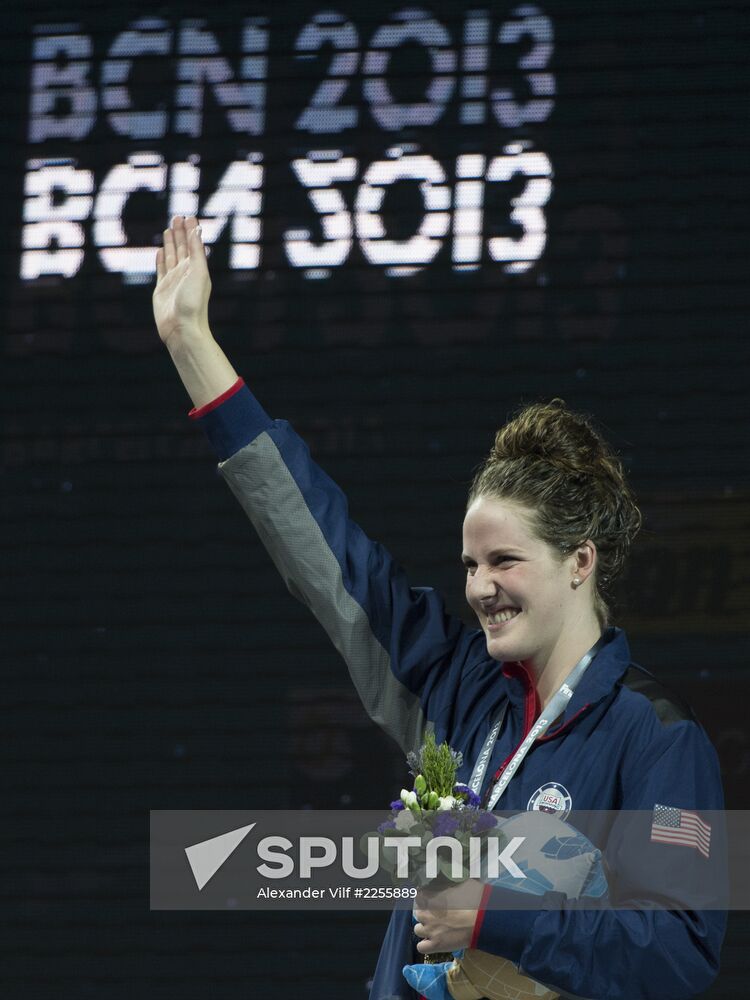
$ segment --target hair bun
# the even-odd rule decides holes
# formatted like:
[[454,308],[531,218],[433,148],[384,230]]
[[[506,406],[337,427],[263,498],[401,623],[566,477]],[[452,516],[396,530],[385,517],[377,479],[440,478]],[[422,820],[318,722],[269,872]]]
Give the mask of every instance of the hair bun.
[[612,457],[609,448],[594,429],[587,417],[569,410],[564,400],[557,397],[546,403],[531,404],[521,408],[515,417],[497,432],[490,456],[492,460],[538,459],[568,473],[581,476],[601,476],[604,472],[600,465],[604,457]]

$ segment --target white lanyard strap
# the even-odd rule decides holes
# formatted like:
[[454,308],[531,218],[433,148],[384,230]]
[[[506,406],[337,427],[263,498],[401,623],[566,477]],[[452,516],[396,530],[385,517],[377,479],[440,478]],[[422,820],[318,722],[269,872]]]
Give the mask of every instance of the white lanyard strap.
[[[511,759],[493,788],[485,807],[492,810],[507,787],[535,740],[544,734],[554,720],[563,713],[573,695],[575,688],[588,667],[601,648],[612,638],[613,630],[609,628],[581,658],[572,669],[558,691],[550,701]],[[479,796],[490,758],[501,729],[507,710],[508,703],[506,700],[488,736],[476,762],[469,783],[471,790]]]

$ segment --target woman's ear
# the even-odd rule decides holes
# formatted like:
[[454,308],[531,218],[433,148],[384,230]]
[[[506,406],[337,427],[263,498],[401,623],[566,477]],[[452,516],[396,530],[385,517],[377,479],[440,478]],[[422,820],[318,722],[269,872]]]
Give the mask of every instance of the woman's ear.
[[576,585],[584,582],[594,571],[596,567],[597,557],[596,545],[589,538],[580,545],[577,548],[573,554],[574,558],[573,575],[575,579],[579,581]]

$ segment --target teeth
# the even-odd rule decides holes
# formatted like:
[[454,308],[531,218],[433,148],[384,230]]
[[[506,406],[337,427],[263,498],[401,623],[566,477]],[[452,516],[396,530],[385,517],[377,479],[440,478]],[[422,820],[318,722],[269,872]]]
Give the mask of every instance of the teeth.
[[496,624],[508,621],[520,613],[519,609],[502,609],[504,610],[488,615],[488,622],[492,624]]

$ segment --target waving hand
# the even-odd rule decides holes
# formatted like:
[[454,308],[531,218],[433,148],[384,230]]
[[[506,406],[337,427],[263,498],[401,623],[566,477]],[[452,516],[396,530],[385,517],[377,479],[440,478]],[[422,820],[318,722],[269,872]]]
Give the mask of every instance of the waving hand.
[[170,227],[163,232],[163,247],[157,251],[157,282],[153,295],[153,311],[159,335],[165,344],[196,328],[208,331],[208,305],[211,283],[200,229],[196,217],[175,217]]
[[216,399],[237,381],[237,374],[211,334],[208,319],[208,305],[211,287],[205,251],[196,217],[175,217],[163,236],[163,247],[158,250],[156,259],[157,281],[152,297],[154,317],[159,335],[169,352],[194,406],[199,408]]

